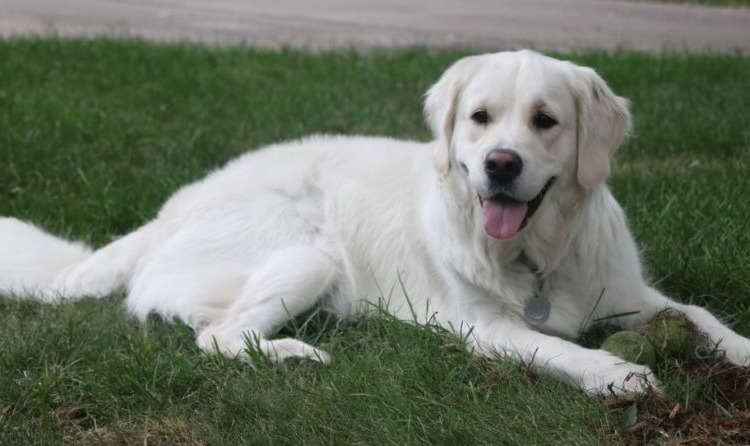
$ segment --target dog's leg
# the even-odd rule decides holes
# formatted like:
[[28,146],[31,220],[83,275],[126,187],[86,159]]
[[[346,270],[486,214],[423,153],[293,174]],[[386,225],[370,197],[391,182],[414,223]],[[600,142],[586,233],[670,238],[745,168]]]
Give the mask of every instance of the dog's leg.
[[697,327],[710,338],[711,343],[718,345],[718,349],[724,352],[727,360],[735,364],[749,366],[750,362],[750,339],[741,336],[729,328],[708,311],[698,306],[679,303],[667,297],[654,288],[643,286],[640,293],[635,293],[631,290],[622,296],[628,296],[628,299],[613,299],[619,306],[611,311],[616,312],[639,311],[631,317],[623,317],[620,323],[627,328],[636,329],[646,322],[659,312],[667,308],[671,308],[683,312]]
[[560,338],[543,334],[525,326],[522,322],[508,319],[497,319],[491,322],[475,326],[469,339],[474,341],[477,348],[476,352],[485,356],[500,355],[519,360],[539,372],[551,375],[560,380],[580,388],[590,394],[612,394],[641,393],[651,389],[658,390],[660,385],[648,367],[628,362],[605,351],[584,348],[578,345]]
[[210,351],[217,350],[228,355],[243,355],[249,340],[271,361],[278,362],[291,357],[304,357],[326,363],[330,361],[328,354],[303,342],[291,338],[272,340],[268,339],[281,325],[313,307],[332,285],[336,270],[334,262],[319,250],[308,246],[299,246],[278,251],[258,269],[252,273],[238,298],[228,309],[223,319],[202,329],[196,341],[202,349]]

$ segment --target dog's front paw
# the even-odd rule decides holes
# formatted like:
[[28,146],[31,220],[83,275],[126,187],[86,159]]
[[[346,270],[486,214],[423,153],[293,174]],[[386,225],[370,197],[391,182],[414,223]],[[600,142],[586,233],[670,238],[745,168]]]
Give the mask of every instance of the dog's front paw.
[[726,360],[734,364],[742,366],[750,366],[750,339],[735,334],[734,336],[721,340],[718,345],[718,349],[724,352],[724,356]]
[[587,393],[594,395],[616,395],[639,394],[651,392],[660,392],[661,385],[649,367],[628,362],[616,357],[612,356],[608,364],[600,364],[594,367],[587,368],[582,377],[581,386]]

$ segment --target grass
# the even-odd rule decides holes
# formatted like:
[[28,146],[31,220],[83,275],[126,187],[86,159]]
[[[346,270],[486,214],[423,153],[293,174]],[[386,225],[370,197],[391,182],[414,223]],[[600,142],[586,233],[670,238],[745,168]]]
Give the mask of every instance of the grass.
[[[292,325],[284,330],[326,348],[336,360],[328,369],[304,362],[252,367],[238,361],[198,353],[190,328],[153,319],[141,327],[121,311],[122,295],[50,306],[0,298],[0,444],[401,444],[614,444],[637,441],[619,431],[624,413],[549,379],[529,374],[523,365],[502,361],[490,362],[473,360],[449,334],[401,323],[384,316],[340,325],[319,317],[301,332]],[[460,52],[417,50],[319,53],[151,44],[100,40],[14,39],[0,41],[0,213],[34,221],[54,232],[100,245],[151,218],[165,198],[180,185],[198,178],[251,147],[319,132],[365,133],[428,139],[420,108],[422,93]],[[664,290],[678,299],[703,305],[733,321],[738,332],[750,336],[750,204],[749,200],[750,130],[746,122],[746,104],[750,103],[750,59],[736,55],[701,55],[586,52],[563,55],[600,71],[616,91],[631,98],[636,119],[635,136],[618,154],[619,164],[611,183],[642,246],[650,277]],[[684,406],[707,404],[703,380],[675,375],[664,380],[670,396]],[[730,415],[745,410],[717,398],[712,405]]]

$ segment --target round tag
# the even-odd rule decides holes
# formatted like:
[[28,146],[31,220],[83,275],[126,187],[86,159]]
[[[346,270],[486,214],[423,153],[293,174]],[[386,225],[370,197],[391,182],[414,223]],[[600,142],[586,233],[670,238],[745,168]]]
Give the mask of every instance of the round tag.
[[536,324],[543,324],[549,317],[551,309],[551,305],[548,299],[543,296],[533,296],[526,301],[525,310],[525,317],[530,322]]

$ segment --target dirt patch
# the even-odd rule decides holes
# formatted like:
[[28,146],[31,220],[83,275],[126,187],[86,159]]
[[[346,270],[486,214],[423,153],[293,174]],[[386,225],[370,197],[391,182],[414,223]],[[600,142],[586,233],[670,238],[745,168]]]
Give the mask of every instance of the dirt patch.
[[740,367],[720,361],[700,364],[692,364],[676,360],[664,366],[660,373],[669,373],[676,381],[693,383],[696,387],[679,400],[653,392],[635,399],[612,397],[604,401],[611,410],[610,414],[613,420],[619,420],[618,434],[625,444],[643,444],[657,440],[676,445],[750,445],[750,367]]
[[51,414],[62,435],[62,444],[72,444],[80,446],[109,445],[124,445],[163,446],[171,445],[192,446],[208,446],[207,442],[201,438],[201,432],[200,427],[177,417],[158,417],[140,422],[133,420],[123,420],[107,425],[99,426],[93,416],[83,407],[60,407]]

